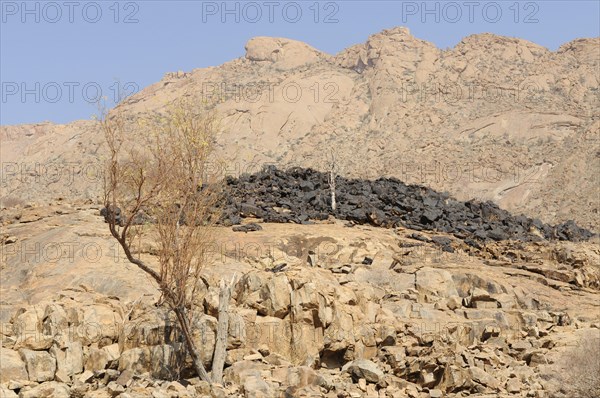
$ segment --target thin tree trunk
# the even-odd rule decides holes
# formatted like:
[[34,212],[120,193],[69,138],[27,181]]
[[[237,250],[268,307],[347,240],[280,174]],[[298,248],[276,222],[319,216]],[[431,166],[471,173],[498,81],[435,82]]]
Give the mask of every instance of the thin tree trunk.
[[223,369],[226,357],[226,353],[228,334],[229,316],[228,307],[231,291],[229,286],[221,279],[220,287],[217,334],[216,343],[212,365],[212,380],[216,383],[222,383]]
[[336,187],[335,174],[332,170],[330,173],[330,184],[331,198],[331,202],[332,210],[335,211],[336,209]]
[[188,320],[182,308],[175,308],[174,311],[176,315],[183,332],[187,347],[189,352],[192,359],[193,364],[201,380],[211,383],[211,379],[206,370],[203,364],[198,351],[193,340],[191,331]]

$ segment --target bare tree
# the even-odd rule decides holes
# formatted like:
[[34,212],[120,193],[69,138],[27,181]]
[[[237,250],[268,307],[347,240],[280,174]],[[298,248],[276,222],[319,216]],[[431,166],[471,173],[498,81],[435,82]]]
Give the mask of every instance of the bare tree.
[[[110,233],[118,241],[128,260],[151,277],[162,294],[161,298],[175,314],[195,369],[202,380],[210,382],[210,378],[203,364],[191,330],[193,315],[192,300],[201,281],[201,273],[208,260],[214,237],[214,224],[219,216],[215,210],[220,190],[216,181],[211,181],[207,173],[218,127],[215,115],[184,101],[178,101],[164,112],[142,120],[126,120],[118,107],[110,113],[103,112],[99,120],[109,150],[104,185],[104,201]],[[144,237],[153,239],[159,247],[155,258],[142,257],[141,242]],[[116,217],[119,208],[121,217]]]

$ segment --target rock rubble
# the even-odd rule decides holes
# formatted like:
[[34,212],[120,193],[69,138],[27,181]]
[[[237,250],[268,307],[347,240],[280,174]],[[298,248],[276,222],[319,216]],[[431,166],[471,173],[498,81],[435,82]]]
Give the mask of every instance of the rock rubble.
[[[549,225],[522,215],[514,216],[491,202],[459,201],[448,195],[423,186],[407,185],[395,178],[381,178],[373,180],[348,179],[340,176],[336,177],[336,211],[332,210],[328,174],[310,169],[293,168],[286,171],[270,166],[255,174],[227,179],[226,196],[227,200],[224,211],[224,224],[239,224],[242,218],[258,217],[267,222],[288,222],[304,224],[317,220],[324,220],[331,216],[357,224],[366,224],[390,228],[402,226],[409,229],[436,231],[451,234],[477,247],[476,241],[498,241],[505,240],[538,241],[542,239],[575,241],[586,240],[593,236],[592,232],[578,226],[572,221],[556,225]],[[448,242],[436,242],[446,247]]]

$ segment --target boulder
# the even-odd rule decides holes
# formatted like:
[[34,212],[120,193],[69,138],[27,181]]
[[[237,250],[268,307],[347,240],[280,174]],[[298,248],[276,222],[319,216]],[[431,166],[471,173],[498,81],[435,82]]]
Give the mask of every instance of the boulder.
[[107,387],[108,393],[112,396],[110,397],[118,396],[123,393],[125,392],[125,387],[122,386],[114,381],[112,381],[108,383]]
[[111,306],[103,304],[96,304],[83,307],[80,326],[77,330],[81,330],[80,336],[84,345],[88,345],[106,339],[113,341],[118,340],[119,327],[122,323],[121,315],[113,310]]
[[52,336],[43,335],[41,321],[44,315],[43,310],[40,306],[34,306],[32,307],[19,309],[12,322],[12,334],[16,339],[15,349],[21,348],[34,349],[49,349],[52,343]]
[[224,370],[224,379],[239,385],[243,385],[247,379],[252,378],[261,378],[261,374],[262,374],[270,369],[269,365],[260,362],[254,361],[249,361],[243,360],[234,363],[233,365],[229,367]]
[[292,331],[292,326],[289,320],[283,320],[279,318],[266,316],[258,316],[254,323],[247,326],[247,344],[251,347],[258,347],[265,344],[269,349],[271,353],[279,354],[288,361],[293,362],[291,345]]
[[70,336],[68,335],[70,331],[69,326],[68,316],[63,306],[53,303],[46,306],[43,319],[42,328],[42,333],[46,335],[52,336],[57,339],[62,338],[62,341],[68,341]]
[[433,294],[440,297],[447,298],[454,296],[459,296],[451,274],[447,271],[428,267],[424,267],[416,272],[416,289],[422,294]]
[[368,382],[377,383],[381,380],[383,380],[384,374],[382,370],[373,362],[369,360],[360,359],[349,362],[342,367],[342,372],[346,372],[350,374],[353,378],[358,379],[364,379]]
[[237,348],[244,345],[246,341],[247,330],[246,329],[246,323],[243,317],[239,313],[235,312],[230,312],[229,317],[228,330],[228,334],[227,349],[229,350]]
[[106,346],[102,347],[102,350],[106,352],[108,360],[108,361],[112,361],[117,360],[120,356],[120,350],[119,345],[116,343]]
[[29,380],[38,382],[53,381],[56,370],[56,360],[47,351],[34,351],[26,349],[21,349],[20,352],[21,357],[25,363],[27,371],[29,376]]
[[153,378],[164,379],[171,379],[179,377],[181,372],[185,366],[184,350],[181,344],[163,344],[154,346],[136,348],[124,351],[121,355],[119,359],[118,369],[121,371],[130,370],[135,374],[142,374],[148,372]]
[[250,223],[248,224],[233,226],[232,229],[235,232],[243,232],[248,233],[246,232],[260,231],[263,229],[259,224],[255,223]]
[[261,301],[258,305],[257,311],[262,315],[271,316],[283,319],[289,312],[291,302],[290,301],[290,296],[291,288],[288,279],[286,275],[276,275],[269,279],[261,288],[259,294]]
[[205,366],[209,367],[212,362],[216,343],[216,336],[218,319],[209,315],[202,314],[192,322],[192,333],[195,344],[199,351],[200,356]]
[[70,388],[67,384],[53,381],[49,381],[38,385],[30,389],[26,389],[22,390],[19,394],[19,398],[70,398],[71,394]]
[[268,274],[259,272],[250,272],[245,274],[240,278],[235,287],[232,295],[233,295],[236,301],[240,306],[243,304],[252,308],[257,308],[261,301],[259,293],[263,285],[267,283]]
[[332,321],[328,328],[324,332],[324,342],[325,350],[324,355],[335,358],[339,356],[340,353],[344,354],[355,342],[354,324],[352,315],[339,306],[335,306],[333,309]]
[[260,376],[253,375],[245,379],[243,383],[243,390],[245,394],[245,397],[260,397],[267,398],[273,396],[273,392],[271,388],[268,383],[263,380]]
[[5,348],[0,348],[0,383],[4,383],[10,380],[28,380],[28,375],[25,364],[18,352]]
[[477,367],[470,368],[470,373],[472,380],[478,383],[494,389],[500,388],[500,383],[497,379],[486,372],[484,370]]
[[12,390],[2,385],[0,385],[0,398],[18,398],[18,395]]
[[509,378],[506,383],[506,387],[505,387],[507,391],[508,392],[512,394],[517,394],[521,392],[522,384],[518,378]]
[[62,371],[68,376],[72,376],[81,373],[83,370],[83,348],[81,342],[77,341],[71,341],[67,343],[66,347],[62,349],[55,345],[50,350],[50,354],[56,359],[57,371]]
[[273,370],[273,378],[279,382],[286,386],[292,387],[297,390],[309,386],[319,386],[327,388],[327,381],[313,369],[307,366],[300,366],[296,367],[281,367]]
[[94,348],[90,348],[88,352],[87,357],[85,364],[85,370],[96,371],[105,369],[108,364],[109,360],[108,354],[105,350],[101,349]]
[[130,321],[125,322],[124,326],[121,331],[119,338],[120,349],[123,350],[144,346],[151,346],[177,340],[179,331],[176,320],[165,308],[153,308],[146,310],[141,314]]

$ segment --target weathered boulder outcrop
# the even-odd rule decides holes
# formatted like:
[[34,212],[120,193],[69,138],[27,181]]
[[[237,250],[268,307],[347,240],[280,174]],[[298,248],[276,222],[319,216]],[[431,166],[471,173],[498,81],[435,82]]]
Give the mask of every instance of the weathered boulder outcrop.
[[255,37],[248,41],[245,47],[246,51],[245,58],[254,62],[268,62],[275,68],[281,70],[288,70],[303,66],[309,65],[325,58],[325,54],[320,52],[306,44],[295,40],[279,38],[265,37]]

